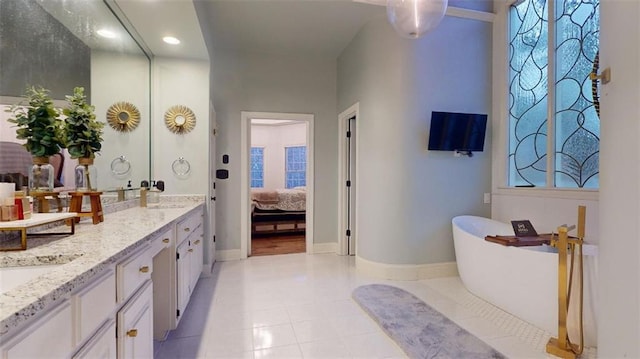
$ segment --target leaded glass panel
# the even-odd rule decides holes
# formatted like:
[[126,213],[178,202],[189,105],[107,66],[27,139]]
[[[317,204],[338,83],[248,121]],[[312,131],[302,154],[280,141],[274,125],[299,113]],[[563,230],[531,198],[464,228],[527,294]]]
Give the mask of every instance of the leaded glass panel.
[[555,80],[556,84],[555,119],[555,186],[560,187],[588,187],[597,188],[599,180],[599,118],[595,108],[592,88],[593,84],[589,76],[592,71],[598,51],[599,39],[599,0],[564,0],[556,9],[556,69]]
[[509,23],[509,43],[510,47],[509,62],[509,186],[528,185],[544,186],[546,181],[547,131],[547,68],[548,64],[547,49],[548,45],[547,22],[547,8],[545,0],[527,0],[511,7]]
[[[547,147],[550,140],[554,148],[553,171],[555,183],[549,185],[557,187],[598,188],[599,130],[599,118],[597,98],[598,84],[589,79],[589,74],[596,71],[599,39],[599,0],[555,0],[553,21],[555,25],[554,43],[555,51],[549,55],[548,16],[548,2],[544,0],[523,0],[511,6],[509,16],[509,175],[508,182],[510,186],[526,185],[545,186],[547,175]],[[555,68],[553,81],[548,84],[547,77],[549,61],[553,61]],[[554,138],[547,138],[548,120],[554,128]],[[555,95],[553,103],[548,100],[549,87],[553,88]],[[551,109],[554,115],[550,120],[547,115]]]

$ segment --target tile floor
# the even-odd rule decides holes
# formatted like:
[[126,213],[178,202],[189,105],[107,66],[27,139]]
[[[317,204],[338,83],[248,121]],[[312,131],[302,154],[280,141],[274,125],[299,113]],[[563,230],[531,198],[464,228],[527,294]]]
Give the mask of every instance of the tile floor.
[[[350,297],[353,289],[361,284],[384,283],[394,285],[409,291],[510,358],[548,358],[545,349],[549,334],[479,299],[466,290],[458,277],[453,277],[416,281],[394,281],[378,280],[356,272],[353,257],[324,254],[289,254],[273,256],[255,257],[240,261],[217,262],[212,277],[200,279],[178,328],[170,333],[166,341],[155,343],[155,359],[196,358],[405,358],[403,352],[379,328]],[[595,350],[587,350],[581,358],[595,358]]]

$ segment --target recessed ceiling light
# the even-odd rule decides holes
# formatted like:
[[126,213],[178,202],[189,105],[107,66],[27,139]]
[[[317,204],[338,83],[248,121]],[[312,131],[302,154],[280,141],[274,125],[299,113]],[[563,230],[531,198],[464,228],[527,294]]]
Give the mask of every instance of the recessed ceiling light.
[[172,45],[176,45],[180,43],[180,40],[174,37],[170,36],[167,36],[163,37],[163,39],[164,42]]
[[99,29],[98,31],[97,29],[97,34],[103,37],[108,38],[114,38],[117,36],[116,33],[110,30],[104,29]]

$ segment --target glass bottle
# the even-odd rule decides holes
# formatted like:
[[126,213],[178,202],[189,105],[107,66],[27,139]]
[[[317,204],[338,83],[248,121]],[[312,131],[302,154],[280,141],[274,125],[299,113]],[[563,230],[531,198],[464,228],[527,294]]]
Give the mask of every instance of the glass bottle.
[[39,192],[49,192],[53,191],[54,185],[54,168],[49,162],[48,157],[33,157],[33,164],[29,171],[29,190]]
[[94,158],[78,158],[78,164],[75,168],[75,183],[76,191],[85,192],[96,191],[97,187],[97,170],[94,164]]

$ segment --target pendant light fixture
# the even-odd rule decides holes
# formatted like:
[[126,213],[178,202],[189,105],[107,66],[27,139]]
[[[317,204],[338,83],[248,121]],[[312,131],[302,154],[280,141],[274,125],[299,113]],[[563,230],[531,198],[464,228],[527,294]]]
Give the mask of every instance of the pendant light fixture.
[[404,38],[415,39],[435,28],[441,21],[447,9],[448,0],[387,0],[387,16],[389,21],[397,33]]

